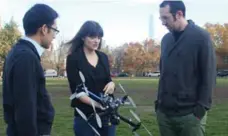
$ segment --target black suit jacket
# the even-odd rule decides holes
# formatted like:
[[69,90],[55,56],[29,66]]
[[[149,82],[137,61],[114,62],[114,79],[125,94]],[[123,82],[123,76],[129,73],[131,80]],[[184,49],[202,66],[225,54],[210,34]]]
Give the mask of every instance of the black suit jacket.
[[52,124],[54,117],[54,109],[50,101],[49,96],[45,87],[45,79],[44,75],[43,70],[40,63],[40,57],[34,45],[26,40],[19,40],[9,53],[6,58],[3,71],[3,97],[4,119],[8,126],[11,133],[10,136],[36,136],[41,135],[50,134]]
[[[92,72],[89,67],[89,65],[82,47],[76,52],[74,52],[68,55],[67,58],[66,68],[67,74],[68,79],[71,92],[72,93],[74,93],[77,86],[82,83],[81,79],[79,75],[79,71],[81,71],[85,77],[86,83],[85,83],[88,88],[88,89],[94,93],[98,93],[93,91],[96,83],[95,81],[95,77],[93,76]],[[98,51],[96,51],[97,54],[101,62],[101,63],[105,70],[104,71],[106,78],[105,80],[106,84],[111,81],[112,81],[110,74],[109,60],[108,59],[107,55],[102,52]],[[91,106],[89,106],[75,99],[71,102],[71,106],[73,107],[77,106],[80,109],[86,114],[88,115],[93,111]],[[79,115],[76,113],[75,111],[75,115]]]

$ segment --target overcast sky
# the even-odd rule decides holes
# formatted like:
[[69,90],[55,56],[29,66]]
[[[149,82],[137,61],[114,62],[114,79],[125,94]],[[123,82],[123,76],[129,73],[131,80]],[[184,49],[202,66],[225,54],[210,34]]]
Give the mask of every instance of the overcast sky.
[[[0,15],[2,23],[9,21],[13,15],[15,21],[19,24],[20,30],[24,33],[22,25],[22,18],[25,13],[33,4],[38,3],[46,3],[52,7],[60,14],[60,18],[58,20],[58,26],[60,33],[56,40],[63,38],[67,40],[73,37],[84,22],[88,20],[94,20],[100,23],[104,30],[104,38],[106,43],[114,47],[121,45],[123,43],[133,41],[140,41],[144,40],[149,37],[149,18],[152,13],[153,17],[153,27],[154,37],[159,41],[167,31],[161,24],[158,13],[159,9],[160,0],[1,0],[0,9]],[[192,20],[196,23],[202,26],[207,22],[216,23],[223,23],[228,22],[228,16],[224,14],[228,13],[228,0],[184,0],[187,10],[187,18]]]

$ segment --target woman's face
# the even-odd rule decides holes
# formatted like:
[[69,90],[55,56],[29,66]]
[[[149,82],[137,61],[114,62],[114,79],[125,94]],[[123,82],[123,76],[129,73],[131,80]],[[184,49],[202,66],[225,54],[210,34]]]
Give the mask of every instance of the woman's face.
[[82,40],[84,41],[84,45],[87,49],[92,50],[97,50],[101,41],[101,38],[97,36],[93,36],[91,37],[87,36]]

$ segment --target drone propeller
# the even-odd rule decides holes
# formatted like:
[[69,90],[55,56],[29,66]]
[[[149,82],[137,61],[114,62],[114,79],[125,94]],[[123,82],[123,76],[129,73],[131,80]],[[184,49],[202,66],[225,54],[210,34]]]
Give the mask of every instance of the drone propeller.
[[93,100],[90,98],[89,98],[93,108],[95,116],[97,123],[100,128],[102,127],[102,124],[100,116],[97,114],[94,104]]
[[134,117],[137,121],[141,123],[141,121],[137,114],[133,111],[130,109],[130,112]]
[[[97,114],[93,100],[89,97],[90,99],[91,104],[93,108],[93,109],[96,119],[97,124],[101,129],[102,125],[102,124],[100,116]],[[85,90],[87,95],[89,94],[89,90],[88,92],[86,85],[85,87],[85,78],[82,72],[80,71],[79,70],[79,75],[83,83],[84,90]]]
[[98,136],[100,136],[99,132],[89,123],[87,117],[85,115],[80,109],[76,108],[75,108],[78,113],[88,124]]
[[126,94],[129,101],[134,108],[138,108],[137,107],[133,100],[130,96],[128,96],[125,90],[121,84],[119,82],[119,85],[122,91]]
[[85,85],[85,78],[82,72],[80,71],[79,70],[79,75],[83,84],[83,86],[85,90],[85,91],[87,94],[88,96],[88,90],[86,86]]
[[142,124],[143,127],[147,132],[150,136],[153,136],[151,132],[146,128],[144,124]]
[[77,97],[77,93],[76,92],[70,96],[70,100],[72,100]]

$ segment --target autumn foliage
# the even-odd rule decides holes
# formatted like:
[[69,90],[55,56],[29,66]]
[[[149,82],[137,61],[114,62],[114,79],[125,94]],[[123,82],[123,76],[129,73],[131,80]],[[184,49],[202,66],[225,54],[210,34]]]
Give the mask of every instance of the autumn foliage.
[[126,48],[124,52],[123,63],[123,68],[126,72],[137,75],[143,72],[156,71],[157,66],[158,66],[160,54],[160,47],[156,45],[154,41],[152,40],[147,40],[142,43],[129,43],[128,47]]
[[222,51],[228,51],[228,24],[220,25],[222,24],[211,24],[207,23],[205,26],[208,31],[211,35],[212,39],[214,43],[214,46],[218,49],[226,49]]
[[205,24],[205,26],[206,30],[211,34],[211,37],[213,41],[215,49],[216,49],[217,61],[217,68],[220,69],[228,69],[228,65],[226,61],[225,63],[225,58],[228,57],[228,23],[222,25],[220,24],[212,24],[209,23]]
[[2,71],[3,64],[8,53],[12,47],[17,41],[21,36],[21,34],[18,28],[18,26],[16,22],[12,19],[10,21],[3,26],[0,23],[0,71]]

